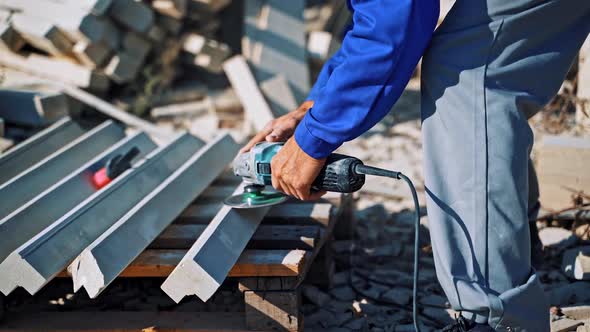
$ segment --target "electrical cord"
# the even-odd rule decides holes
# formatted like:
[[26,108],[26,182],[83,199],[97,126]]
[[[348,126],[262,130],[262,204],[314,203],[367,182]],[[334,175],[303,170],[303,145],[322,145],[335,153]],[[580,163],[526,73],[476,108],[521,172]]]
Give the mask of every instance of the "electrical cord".
[[392,178],[402,180],[407,184],[411,191],[415,209],[415,216],[414,225],[415,229],[414,246],[414,262],[413,283],[412,298],[413,296],[412,309],[412,315],[414,328],[416,332],[420,332],[418,321],[417,293],[419,274],[419,261],[420,239],[420,214],[419,203],[416,190],[411,180],[407,176],[400,172],[387,170],[361,164],[357,164],[354,171],[358,174],[362,174],[369,175]]

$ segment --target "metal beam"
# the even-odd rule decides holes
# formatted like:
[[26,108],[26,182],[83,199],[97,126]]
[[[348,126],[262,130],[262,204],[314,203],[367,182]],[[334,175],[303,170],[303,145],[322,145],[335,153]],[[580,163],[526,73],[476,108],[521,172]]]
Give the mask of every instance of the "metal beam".
[[124,139],[91,160],[14,211],[9,215],[0,220],[0,235],[3,239],[0,243],[0,263],[14,250],[68,212],[85,199],[98,191],[89,180],[90,176],[103,167],[107,161],[115,155],[124,153],[133,147],[137,147],[140,151],[139,157],[143,157],[157,147],[145,133],[138,133]]
[[[208,300],[214,293],[225,279],[233,266],[236,262],[257,228],[265,214],[269,211],[269,206],[255,209],[234,209],[228,206],[223,206],[181,261],[165,281],[161,287],[177,304],[186,296],[195,294],[203,301]],[[236,191],[236,193],[244,191],[241,185]]]
[[6,216],[11,212],[15,210],[67,175],[74,171],[86,162],[117,142],[125,136],[123,128],[109,120],[96,127],[68,144],[12,179],[1,185],[0,186],[0,217]]
[[98,296],[157,236],[200,194],[204,191],[223,170],[225,166],[232,160],[238,151],[239,146],[228,133],[219,136],[200,150],[187,161],[124,216],[119,220],[89,246],[72,263],[68,268],[74,282],[74,292],[83,286],[91,298]]
[[[183,134],[168,145],[154,151],[143,160],[122,174],[101,190],[92,195],[34,237],[12,252],[0,265],[0,291],[6,295],[19,286],[24,287],[30,294],[34,294],[58,274],[88,246],[158,186],[204,145],[199,139],[187,134]],[[117,248],[122,251],[126,248]]]
[[68,105],[67,96],[61,93],[44,93],[36,91],[9,89],[0,89],[0,115],[6,122],[24,126],[41,127],[54,122],[68,114]]
[[69,118],[64,118],[46,129],[38,133],[15,147],[5,154],[0,155],[0,184],[2,184],[49,155],[83,134],[86,131]]

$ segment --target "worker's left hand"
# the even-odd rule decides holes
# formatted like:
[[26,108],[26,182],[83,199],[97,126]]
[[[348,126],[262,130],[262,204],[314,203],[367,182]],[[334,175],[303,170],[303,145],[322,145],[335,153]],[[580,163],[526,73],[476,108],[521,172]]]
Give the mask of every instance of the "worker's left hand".
[[311,186],[321,170],[327,159],[315,159],[306,154],[298,145],[294,138],[295,137],[291,137],[271,160],[272,180],[272,186],[277,190],[301,200],[317,200],[327,192],[317,192],[311,193]]

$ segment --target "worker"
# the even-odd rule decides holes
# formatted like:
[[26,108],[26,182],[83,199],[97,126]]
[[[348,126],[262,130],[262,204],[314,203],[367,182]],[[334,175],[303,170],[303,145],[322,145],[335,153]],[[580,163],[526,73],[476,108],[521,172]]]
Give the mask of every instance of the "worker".
[[271,122],[244,147],[243,152],[259,141],[287,141],[272,161],[272,184],[277,189],[302,200],[317,199],[323,193],[310,193],[310,187],[329,154],[342,144],[363,134],[387,114],[401,94],[418,62],[422,56],[421,103],[425,181],[429,225],[437,277],[453,308],[462,315],[442,331],[549,331],[548,304],[530,259],[529,210],[536,210],[534,194],[529,204],[529,156],[533,142],[533,135],[527,120],[555,95],[577,53],[590,31],[590,0],[457,0],[440,26],[434,31],[439,15],[438,0],[348,0],[353,23],[345,35],[341,48],[324,66],[305,103],[298,109]]

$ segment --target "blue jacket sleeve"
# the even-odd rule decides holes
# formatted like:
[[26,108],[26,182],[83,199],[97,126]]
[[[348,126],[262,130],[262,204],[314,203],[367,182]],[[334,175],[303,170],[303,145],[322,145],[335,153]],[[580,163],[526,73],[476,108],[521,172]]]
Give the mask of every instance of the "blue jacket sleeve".
[[327,156],[344,142],[354,139],[369,129],[387,114],[401,94],[430,39],[438,18],[439,8],[438,0],[351,0],[350,5],[353,11],[353,26],[344,38],[341,48],[330,61],[326,63],[310,95],[314,102],[314,107],[309,110],[295,131],[295,139],[300,147],[309,155],[315,158],[322,158]]

